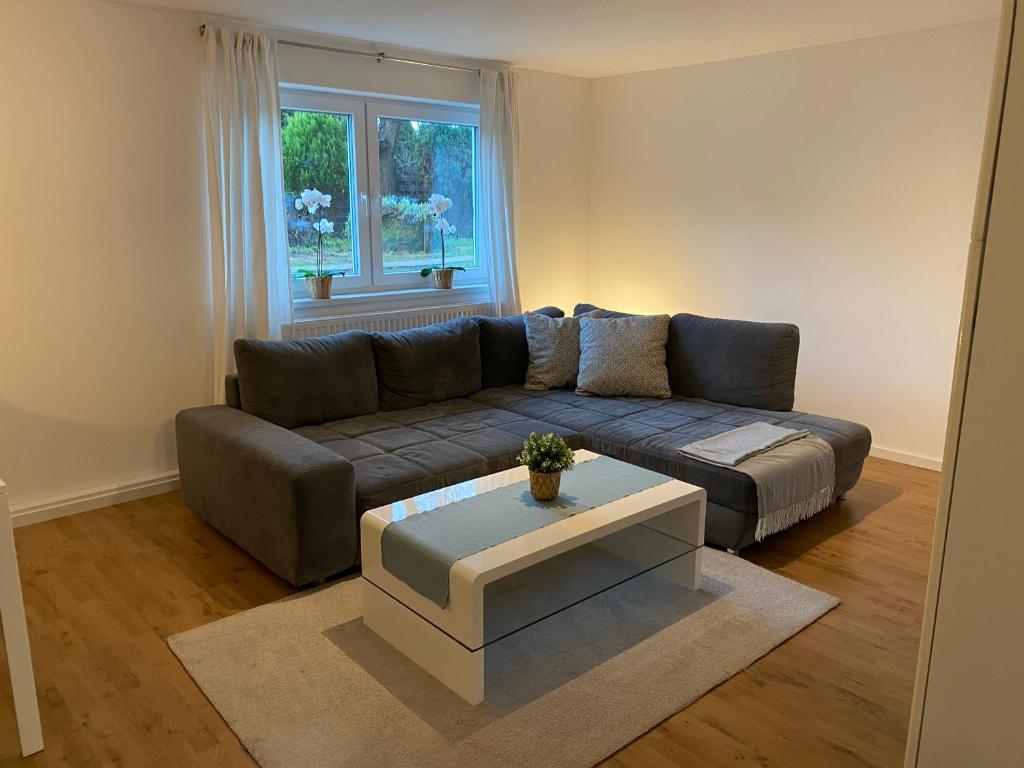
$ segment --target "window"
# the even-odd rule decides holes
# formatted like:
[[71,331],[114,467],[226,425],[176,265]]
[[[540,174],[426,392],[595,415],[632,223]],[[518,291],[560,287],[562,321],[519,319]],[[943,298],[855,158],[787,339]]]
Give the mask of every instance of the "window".
[[467,125],[379,116],[377,120],[377,151],[381,204],[381,237],[384,273],[419,272],[421,268],[440,263],[440,233],[428,221],[425,226],[421,216],[408,215],[437,191],[453,201],[444,217],[454,229],[454,236],[446,236],[446,266],[477,267],[477,255],[475,246],[474,191],[475,128]]
[[317,235],[313,228],[314,218],[295,209],[295,204],[304,189],[316,189],[331,196],[331,206],[317,211],[318,218],[327,218],[334,226],[334,233],[326,235],[324,246],[324,269],[350,275],[357,274],[356,246],[353,235],[353,205],[355,198],[353,184],[353,148],[352,119],[350,115],[313,111],[284,109],[281,120],[285,199],[290,266],[292,273],[297,275],[315,268]]
[[[283,89],[281,119],[284,198],[294,299],[308,297],[302,277],[316,269],[317,244],[322,235],[313,227],[325,218],[331,226],[322,234],[324,271],[341,276],[333,281],[334,295],[432,288],[432,282],[421,275],[421,269],[442,264],[442,237],[426,206],[433,193],[449,198],[452,206],[443,214],[450,228],[444,238],[444,265],[464,268],[457,274],[456,285],[469,286],[486,282],[477,242],[477,175],[478,111],[473,108],[439,106],[410,102],[362,99],[339,94]],[[295,206],[305,189],[316,189],[330,197],[330,205],[314,212]]]

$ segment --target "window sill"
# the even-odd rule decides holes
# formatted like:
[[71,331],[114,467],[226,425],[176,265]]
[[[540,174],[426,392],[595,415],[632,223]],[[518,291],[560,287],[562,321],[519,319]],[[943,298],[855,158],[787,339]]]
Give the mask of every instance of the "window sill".
[[331,299],[319,300],[303,297],[293,297],[293,317],[295,321],[373,313],[387,311],[423,309],[473,303],[491,303],[489,287],[485,282],[466,285],[458,285],[450,289],[418,288],[383,291],[372,291],[335,295]]

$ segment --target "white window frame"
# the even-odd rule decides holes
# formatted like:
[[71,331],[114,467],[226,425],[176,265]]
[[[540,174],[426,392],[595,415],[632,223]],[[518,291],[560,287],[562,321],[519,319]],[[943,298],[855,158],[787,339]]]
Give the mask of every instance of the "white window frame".
[[[329,312],[331,306],[358,302],[362,308],[368,303],[386,304],[391,301],[428,305],[480,299],[488,294],[488,264],[480,245],[481,215],[479,203],[479,108],[471,105],[454,105],[394,99],[342,92],[281,87],[281,109],[296,109],[348,115],[350,123],[350,171],[350,199],[354,201],[353,252],[359,275],[347,275],[333,281],[331,300],[310,300],[304,279],[291,278],[291,295],[297,314],[321,315]],[[474,211],[474,236],[478,266],[456,274],[456,290],[434,289],[430,278],[415,272],[384,274],[381,217],[378,117],[472,125],[475,129],[473,176]]]
[[[364,101],[336,93],[281,89],[281,110],[294,109],[346,115],[349,120],[349,198],[354,207],[350,214],[353,218],[353,258],[358,274],[347,275],[334,281],[335,288],[345,283],[351,289],[366,289],[372,287],[372,273],[362,255],[370,250],[370,232],[366,184],[367,180],[366,153],[358,148],[365,146],[366,126]],[[309,296],[303,279],[292,276],[290,281],[292,300]],[[289,273],[291,276],[291,264],[289,255]]]
[[[487,280],[486,268],[479,246],[480,221],[477,166],[479,153],[479,109],[474,110],[389,100],[367,100],[368,149],[379,147],[378,118],[393,118],[426,122],[472,125],[475,129],[473,160],[474,237],[478,266],[455,274],[459,283],[479,283]],[[375,151],[368,151],[369,188],[370,193],[372,253],[374,276],[374,284],[380,288],[419,288],[426,287],[430,278],[420,276],[419,272],[385,274],[383,266],[382,223],[379,153]]]

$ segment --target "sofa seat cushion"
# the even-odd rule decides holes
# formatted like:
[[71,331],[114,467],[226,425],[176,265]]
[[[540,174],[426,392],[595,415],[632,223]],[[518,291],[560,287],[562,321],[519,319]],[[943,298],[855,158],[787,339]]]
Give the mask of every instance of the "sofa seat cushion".
[[757,514],[757,496],[754,481],[744,473],[681,456],[678,451],[687,444],[748,424],[760,421],[808,431],[825,439],[835,451],[837,477],[854,475],[868,453],[871,437],[867,428],[852,422],[793,411],[773,411],[723,404],[695,398],[662,399],[634,397],[608,398],[585,397],[564,391],[529,391],[521,387],[509,386],[477,392],[471,399],[495,408],[543,420],[582,434],[585,448],[639,465],[705,488],[711,502],[749,514]]
[[571,429],[521,414],[494,408],[466,399],[451,400],[399,411],[389,411],[302,428],[293,431],[348,459],[355,467],[357,507],[360,512],[398,500],[516,466],[523,442],[531,432],[554,432],[561,435],[572,447],[583,447],[580,437]]

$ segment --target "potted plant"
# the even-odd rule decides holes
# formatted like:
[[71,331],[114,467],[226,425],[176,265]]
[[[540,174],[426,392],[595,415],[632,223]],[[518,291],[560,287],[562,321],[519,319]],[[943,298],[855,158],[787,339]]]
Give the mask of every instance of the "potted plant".
[[431,274],[435,288],[444,289],[451,289],[453,284],[453,274],[455,270],[465,271],[464,267],[450,267],[446,265],[446,237],[454,237],[456,233],[456,227],[451,225],[442,215],[453,205],[450,199],[434,192],[430,197],[426,205],[426,215],[440,233],[441,251],[441,264],[423,268],[420,275],[426,277]]
[[[333,234],[335,230],[333,222],[325,218],[312,222],[312,229],[317,233],[316,254],[316,270],[300,270],[298,274],[305,278],[311,298],[316,299],[330,299],[332,292],[332,282],[334,274],[344,274],[344,272],[337,273],[324,270],[324,237],[329,234]],[[297,210],[305,212],[312,218],[320,208],[329,208],[331,203],[331,195],[322,193],[315,189],[304,189],[301,195],[295,199],[294,205]]]
[[534,498],[540,501],[551,501],[558,495],[560,484],[561,473],[572,469],[575,463],[574,453],[561,437],[553,433],[543,434],[531,433],[523,445],[522,453],[518,456],[520,463],[528,467],[530,476],[530,491]]

